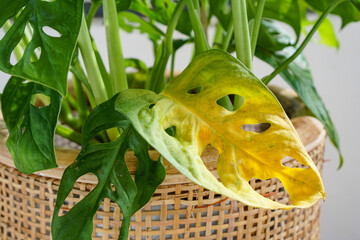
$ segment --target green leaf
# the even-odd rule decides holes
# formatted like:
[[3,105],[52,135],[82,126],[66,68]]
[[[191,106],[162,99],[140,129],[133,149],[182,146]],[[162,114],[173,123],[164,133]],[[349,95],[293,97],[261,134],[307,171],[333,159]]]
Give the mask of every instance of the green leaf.
[[[350,0],[345,0],[336,7],[331,13],[340,16],[342,20],[342,28],[344,27],[351,22],[353,22],[360,21],[360,12],[359,7],[360,3],[356,0],[348,1]],[[315,1],[311,0],[307,0],[305,1],[309,4],[308,5],[317,10],[322,12],[334,1],[332,0],[319,0]]]
[[269,51],[278,51],[288,46],[290,46],[295,43],[294,42],[288,35],[289,34],[278,27],[279,24],[274,21],[270,20],[263,20],[261,24],[261,27],[259,32],[259,36],[257,44],[257,48],[260,48]]
[[[116,2],[116,7],[118,12],[124,11],[128,9],[130,7],[131,1],[132,0],[115,0]],[[101,0],[91,0],[92,4],[102,4],[103,1]]]
[[[114,110],[117,95],[111,99],[96,107],[90,115],[84,125],[83,131],[82,148],[80,153],[73,164],[66,169],[62,178],[54,211],[52,223],[52,235],[54,240],[73,240],[91,239],[93,224],[93,217],[104,198],[109,198],[117,203],[120,207],[124,218],[122,225],[119,239],[127,239],[130,217],[138,210],[148,202],[157,187],[165,179],[165,170],[161,162],[151,160],[148,154],[148,144],[138,135],[124,115]],[[83,199],[79,202],[67,213],[63,216],[58,216],[60,209],[66,198],[71,191],[77,179],[87,173],[91,173],[95,174],[98,180],[97,186]],[[90,143],[91,139],[101,132],[114,127],[122,128],[122,134],[114,142],[98,144]],[[138,160],[134,183],[125,161],[125,154],[128,149],[132,149]]]
[[[0,27],[9,19],[14,18],[14,24],[0,41],[0,70],[10,74],[43,84],[56,90],[65,95],[67,91],[67,76],[71,59],[75,46],[80,26],[83,7],[83,1],[64,0],[58,1],[26,0],[17,1],[9,0],[2,0],[0,3],[0,8],[3,12],[0,16]],[[33,33],[31,41],[26,47],[24,54],[20,61],[13,66],[10,62],[10,57],[13,50],[22,39],[26,26],[31,26]],[[41,53],[38,61],[34,61],[30,58],[34,53],[36,49],[40,49]]]
[[[22,172],[27,173],[31,173],[42,170],[57,167],[54,146],[54,136],[61,104],[62,97],[58,92],[46,87],[32,82],[26,83],[21,78],[11,77],[4,90],[2,100],[2,111],[6,125],[9,131],[9,137],[7,141],[7,145],[16,166]],[[30,102],[35,94],[43,94],[50,97],[50,105],[43,107],[35,107]]]
[[[325,106],[314,85],[311,73],[309,67],[308,63],[303,55],[299,55],[293,62],[289,64],[287,68],[283,71],[280,74],[285,81],[290,85],[316,117],[323,123],[331,140],[339,152],[340,158],[340,168],[343,163],[343,159],[341,154],[338,134],[336,129]],[[296,49],[293,47],[288,47],[279,52],[270,53],[259,51],[257,51],[256,56],[273,66],[274,68],[278,67],[281,63],[291,56]]]
[[[319,198],[324,197],[324,191],[319,172],[303,146],[294,128],[279,103],[269,90],[243,65],[236,59],[223,51],[211,50],[198,55],[180,76],[169,82],[163,92],[158,95],[153,92],[145,90],[127,90],[121,93],[117,101],[116,109],[125,114],[141,136],[156,149],[184,175],[195,183],[215,192],[226,195],[254,207],[271,208],[289,208],[293,207],[270,200],[262,196],[252,189],[248,181],[252,178],[267,179],[274,177],[280,179],[291,197],[292,204],[298,207],[307,207],[317,202]],[[207,168],[200,157],[205,147],[210,144],[219,151],[217,169],[221,182],[216,179]],[[243,104],[237,109],[230,111],[217,104],[218,100],[232,94],[237,95]],[[281,162],[285,156],[290,156],[309,167],[305,169],[284,167]],[[267,126],[266,130],[258,132],[247,130],[247,125],[263,124]],[[176,137],[171,136],[165,131],[170,127],[175,127]]]
[[128,32],[131,32],[135,29],[139,30],[142,33],[146,33],[152,41],[156,41],[160,40],[163,35],[164,37],[164,33],[152,23],[144,20],[144,19],[135,13],[131,12],[122,12],[118,14],[119,24],[121,28]]
[[212,14],[217,17],[224,29],[227,29],[229,22],[230,24],[231,12],[231,7],[228,0],[209,0],[210,10],[211,14]]
[[297,37],[298,38],[299,38],[301,31],[301,18],[300,9],[299,5],[298,0],[284,0],[280,1],[276,0],[266,0],[263,15],[264,18],[270,18],[276,20],[286,23],[292,27]]
[[[339,48],[339,42],[337,38],[332,24],[329,18],[326,18],[319,27],[318,30],[319,37],[320,39],[320,43],[328,46],[331,47]],[[311,23],[309,23],[309,25],[313,25],[315,22]]]
[[[173,13],[177,3],[171,0],[155,0],[151,1],[151,5],[148,5],[149,1],[145,0],[132,0],[130,7],[130,10],[135,11],[135,12],[147,17],[149,22],[154,21],[167,25]],[[186,35],[190,36],[191,34],[192,28],[189,16],[187,11],[184,11],[181,15],[177,24],[176,29],[180,32]]]

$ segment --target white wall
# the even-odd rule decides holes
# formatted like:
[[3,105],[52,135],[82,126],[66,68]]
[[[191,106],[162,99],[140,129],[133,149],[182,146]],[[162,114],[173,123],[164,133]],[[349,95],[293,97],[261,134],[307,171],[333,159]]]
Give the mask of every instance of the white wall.
[[[360,24],[352,24],[339,33],[341,46],[339,51],[315,44],[311,44],[306,48],[305,53],[311,66],[316,86],[326,104],[339,131],[345,163],[342,169],[338,172],[338,154],[332,145],[328,142],[325,159],[332,160],[326,163],[323,176],[327,197],[322,209],[321,227],[322,239],[327,240],[360,239],[360,208],[358,204],[360,197],[360,155],[360,126],[358,122],[360,118],[360,40]],[[123,32],[122,37],[125,57],[140,57],[150,66],[153,57],[151,45],[143,35],[130,36]],[[104,46],[105,39],[101,22],[97,22],[93,33],[102,55],[106,58],[106,50]],[[185,67],[191,54],[191,47],[186,47],[185,52],[177,55],[176,68],[180,70]],[[270,72],[271,68],[257,60],[254,65],[254,71],[260,77]],[[0,89],[2,89],[8,77],[0,72]],[[285,84],[278,77],[274,82],[281,85]],[[339,29],[339,22],[336,18],[337,27]]]

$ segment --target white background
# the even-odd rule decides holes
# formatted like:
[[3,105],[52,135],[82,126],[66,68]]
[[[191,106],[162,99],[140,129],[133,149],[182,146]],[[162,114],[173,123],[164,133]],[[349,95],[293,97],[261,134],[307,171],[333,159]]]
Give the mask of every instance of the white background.
[[[341,48],[338,50],[312,43],[304,50],[310,64],[316,86],[326,105],[339,132],[345,163],[342,169],[338,171],[338,154],[328,140],[325,159],[332,160],[325,164],[323,176],[327,196],[326,201],[322,206],[321,229],[322,240],[351,240],[360,239],[360,209],[359,205],[360,193],[360,126],[359,122],[360,116],[360,40],[360,23],[350,25],[338,33]],[[153,57],[151,43],[142,35],[138,34],[131,36],[127,33],[122,32],[122,39],[125,57],[139,57],[151,66]],[[102,22],[98,21],[92,31],[101,53],[105,60],[107,56]],[[176,68],[180,70],[185,67],[192,52],[191,47],[185,47],[182,53],[177,55]],[[259,61],[254,62],[254,72],[259,78],[271,72],[271,68]],[[0,72],[0,89],[2,91],[8,76]],[[341,28],[339,19],[335,19],[335,29]],[[281,79],[277,78],[274,83],[281,85],[286,85]]]

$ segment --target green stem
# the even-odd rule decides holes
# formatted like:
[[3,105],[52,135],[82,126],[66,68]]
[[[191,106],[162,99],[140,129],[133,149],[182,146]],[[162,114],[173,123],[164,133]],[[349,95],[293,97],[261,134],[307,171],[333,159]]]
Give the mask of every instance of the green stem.
[[88,76],[89,82],[95,99],[96,105],[106,101],[108,98],[104,84],[102,78],[96,59],[92,45],[84,14],[83,13],[83,18],[80,30],[78,41],[79,46],[80,50],[85,66]]
[[281,72],[294,60],[295,60],[304,49],[310,41],[313,36],[321,24],[326,18],[329,13],[341,2],[344,0],[339,0],[341,1],[333,1],[328,7],[322,14],[317,21],[301,44],[293,54],[288,58],[270,74],[262,79],[263,83],[267,85],[275,76]]
[[67,125],[68,125],[73,129],[77,129],[81,128],[81,126],[80,122],[75,116],[73,113],[68,101],[67,97],[65,97],[62,101],[61,106],[61,110],[59,118],[60,118],[61,122]]
[[115,92],[112,86],[111,77],[107,71],[103,61],[100,54],[98,50],[95,42],[93,38],[91,36],[92,45],[97,63],[102,77],[103,82],[105,86],[106,91],[108,96],[112,96],[116,93]]
[[84,123],[89,113],[88,105],[86,100],[86,96],[85,95],[84,90],[80,81],[74,74],[73,76],[73,80],[75,93],[77,101],[77,105],[76,103],[78,114],[79,112],[79,118],[82,124],[83,123]]
[[256,46],[258,38],[259,30],[260,30],[261,22],[262,17],[265,4],[265,0],[259,0],[256,12],[252,29],[251,34],[251,50],[252,58],[254,57]]
[[81,145],[81,134],[73,130],[62,125],[58,124],[56,127],[56,134],[57,134],[78,144]]
[[214,48],[219,49],[221,46],[223,42],[223,34],[224,30],[220,22],[217,22],[216,26],[216,30],[214,38],[213,47]]
[[112,86],[115,94],[128,88],[128,85],[125,71],[125,67],[122,49],[121,44],[120,34],[120,30],[118,22],[116,5],[115,0],[103,0],[103,9],[105,25],[106,33],[106,37],[109,63]]
[[223,40],[222,50],[227,51],[233,34],[234,30],[234,26],[232,22],[232,19],[230,19],[230,20],[227,31],[224,41]]
[[151,72],[150,79],[147,88],[157,93],[161,92],[165,85],[164,77],[165,69],[171,53],[173,52],[173,34],[181,14],[182,14],[185,4],[185,0],[180,0],[177,4],[173,13],[169,21],[167,29],[163,43],[159,47],[157,51],[155,62],[154,66]]
[[170,72],[169,81],[170,81],[174,78],[174,74],[175,58],[175,53],[177,52],[173,51],[171,58],[171,63]]
[[249,69],[252,70],[252,59],[250,39],[249,29],[247,16],[246,5],[245,0],[232,0],[232,11],[234,28],[235,46],[237,58]]
[[85,91],[90,103],[90,106],[93,108],[97,107],[96,106],[95,98],[90,85],[85,74],[81,65],[79,61],[77,61],[74,66],[72,66],[71,65],[70,70],[77,79],[80,80],[85,87]]
[[92,22],[95,15],[97,11],[101,5],[99,1],[98,3],[91,3],[91,5],[87,16],[86,19],[87,25],[89,29],[90,27]]
[[187,5],[191,23],[195,36],[195,42],[196,54],[206,51],[210,49],[210,47],[207,41],[205,33],[201,23],[199,13],[198,15],[198,10],[196,9],[194,4],[192,0],[186,0],[186,5]]

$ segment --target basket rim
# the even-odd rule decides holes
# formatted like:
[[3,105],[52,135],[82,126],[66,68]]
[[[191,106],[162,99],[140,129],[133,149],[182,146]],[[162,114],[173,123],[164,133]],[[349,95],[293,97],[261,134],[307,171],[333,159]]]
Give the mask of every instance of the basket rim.
[[[308,116],[302,116],[291,119],[292,122],[300,138],[304,145],[307,152],[310,152],[323,142],[326,136],[326,131],[322,123],[316,118]],[[33,173],[35,175],[49,178],[58,179],[60,180],[66,167],[74,161],[80,150],[69,148],[59,147],[55,147],[56,154],[59,167],[54,169],[51,169]],[[166,178],[163,183],[163,185],[167,185],[176,183],[180,184],[192,182],[174,168],[169,162],[164,159],[164,165],[167,172]],[[7,130],[2,129],[0,132],[0,163],[12,168],[16,168],[9,152],[6,146],[7,134]],[[216,166],[217,158],[218,154],[216,149],[212,147],[207,147],[204,151],[202,158],[205,164],[211,173],[218,177]],[[135,172],[137,159],[132,152],[127,152],[125,156],[131,174]],[[87,174],[80,177],[77,181],[82,183],[93,184],[97,184],[97,177],[91,174]],[[150,158],[156,160],[161,155],[155,150],[149,150]],[[283,160],[284,163],[293,160],[293,158],[287,157]]]

